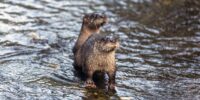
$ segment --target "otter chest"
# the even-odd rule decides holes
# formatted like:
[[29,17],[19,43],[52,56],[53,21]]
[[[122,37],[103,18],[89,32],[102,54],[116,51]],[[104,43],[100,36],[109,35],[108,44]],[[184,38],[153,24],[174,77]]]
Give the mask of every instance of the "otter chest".
[[102,54],[98,54],[97,53],[93,54],[93,55],[88,57],[87,62],[87,66],[88,64],[91,68],[92,69],[96,70],[105,71],[112,69],[112,68],[115,64],[115,60],[114,55],[105,54],[107,55],[100,53]]

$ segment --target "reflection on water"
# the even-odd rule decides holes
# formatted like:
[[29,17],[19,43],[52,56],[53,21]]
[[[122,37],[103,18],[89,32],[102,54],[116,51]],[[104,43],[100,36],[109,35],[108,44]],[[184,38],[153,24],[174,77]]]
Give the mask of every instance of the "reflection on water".
[[[79,1],[53,0],[28,0],[24,1],[18,0],[5,0],[0,2],[0,78],[0,99],[49,99],[105,99],[167,99],[200,99],[200,41],[200,4],[199,0],[149,0],[99,1],[83,0]],[[86,13],[92,12],[105,12],[109,17],[109,24],[103,28],[102,33],[111,33],[119,35],[121,40],[121,46],[117,53],[117,61],[118,69],[116,78],[117,84],[117,94],[109,94],[103,89],[96,89],[92,90],[83,88],[83,81],[74,75],[72,63],[72,54],[71,50],[78,35],[81,24],[82,16]]]

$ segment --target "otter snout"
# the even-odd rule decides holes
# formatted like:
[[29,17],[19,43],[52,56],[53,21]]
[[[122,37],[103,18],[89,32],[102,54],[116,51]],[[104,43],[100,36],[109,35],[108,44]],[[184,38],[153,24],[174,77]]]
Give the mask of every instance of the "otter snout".
[[119,37],[115,36],[106,36],[104,39],[104,41],[111,42],[111,43],[115,43],[119,41]]

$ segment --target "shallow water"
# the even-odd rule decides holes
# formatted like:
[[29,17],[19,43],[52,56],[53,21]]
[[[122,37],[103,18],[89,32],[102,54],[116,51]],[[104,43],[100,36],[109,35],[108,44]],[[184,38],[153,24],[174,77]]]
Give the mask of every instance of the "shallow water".
[[[39,99],[43,100],[78,99],[123,99],[127,98],[132,100],[167,99],[173,100],[180,99],[196,100],[200,99],[200,11],[200,0],[132,0],[116,1],[112,0],[108,1],[96,0],[46,0],[2,0],[0,3],[0,87],[0,100],[19,99]],[[116,54],[118,69],[116,77],[116,89],[118,91],[114,94],[109,94],[103,89],[88,90],[83,87],[84,82],[75,76],[72,64],[72,54],[71,50],[79,33],[82,18],[85,13],[90,13],[93,12],[105,12],[109,17],[109,23],[102,28],[102,33],[110,33],[120,35],[120,49],[118,49]]]

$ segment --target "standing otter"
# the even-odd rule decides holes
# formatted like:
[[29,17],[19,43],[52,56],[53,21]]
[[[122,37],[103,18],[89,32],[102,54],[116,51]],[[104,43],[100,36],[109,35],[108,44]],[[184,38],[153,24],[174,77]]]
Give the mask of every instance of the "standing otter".
[[75,57],[75,58],[77,61],[77,65],[82,67],[82,72],[87,75],[86,85],[90,87],[96,87],[92,79],[93,79],[93,75],[96,71],[105,72],[108,74],[109,78],[109,84],[108,88],[112,90],[114,90],[115,84],[116,63],[115,62],[115,51],[118,46],[119,48],[119,45],[118,38],[114,37],[105,36],[98,34],[92,34],[87,40],[77,52],[77,54]]

